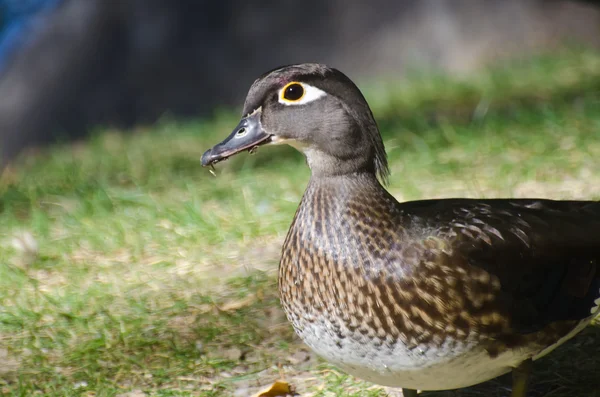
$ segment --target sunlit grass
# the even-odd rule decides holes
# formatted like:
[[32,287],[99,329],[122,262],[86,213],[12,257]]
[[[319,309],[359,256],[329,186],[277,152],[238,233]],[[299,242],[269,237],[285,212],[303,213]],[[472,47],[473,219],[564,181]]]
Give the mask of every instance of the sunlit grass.
[[[201,152],[224,137],[237,122],[237,115],[224,112],[210,120],[184,123],[166,120],[153,127],[125,134],[103,130],[86,142],[53,147],[35,155],[24,156],[2,176],[0,212],[0,395],[84,395],[107,396],[244,395],[284,374],[305,396],[382,396],[394,394],[342,374],[305,351],[279,309],[275,278],[280,246],[310,173],[299,154],[288,148],[263,148],[254,156],[244,154],[218,166],[215,177],[199,166]],[[572,52],[481,73],[469,80],[421,76],[384,87],[367,83],[365,91],[380,125],[389,155],[392,172],[389,188],[400,200],[440,197],[529,197],[600,199],[600,56],[586,52]],[[538,366],[549,374],[542,383],[557,396],[599,396],[600,385],[592,386],[600,360],[597,327]],[[460,395],[508,395],[497,382]],[[567,371],[556,362],[569,366],[570,354],[578,354],[577,371]],[[552,376],[555,372],[568,373],[568,380]]]

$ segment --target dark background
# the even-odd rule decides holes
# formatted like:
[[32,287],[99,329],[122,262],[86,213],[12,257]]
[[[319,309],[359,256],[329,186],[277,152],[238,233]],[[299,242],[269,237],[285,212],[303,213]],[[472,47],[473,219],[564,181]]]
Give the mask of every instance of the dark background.
[[400,77],[415,69],[467,75],[470,71],[500,59],[520,57],[566,45],[600,46],[600,12],[593,2],[525,0],[374,0],[370,1],[346,0],[220,0],[57,0],[53,9],[40,12],[32,26],[24,30],[24,38],[6,60],[0,72],[0,142],[4,164],[26,147],[82,136],[97,125],[124,128],[153,122],[166,113],[178,117],[195,117],[209,114],[218,106],[239,105],[254,78],[277,65],[308,61],[330,63],[357,79],[383,75]]

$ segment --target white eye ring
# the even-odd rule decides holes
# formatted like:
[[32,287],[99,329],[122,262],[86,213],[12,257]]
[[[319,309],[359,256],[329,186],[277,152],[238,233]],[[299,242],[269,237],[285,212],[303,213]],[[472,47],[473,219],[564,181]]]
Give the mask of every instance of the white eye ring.
[[[296,82],[290,82],[280,89],[278,95],[278,99],[279,103],[287,106],[296,105],[303,105],[316,100],[327,95],[325,92],[313,86],[304,83]],[[289,100],[284,97],[286,89],[295,84],[301,86],[304,91],[303,95],[297,100]]]

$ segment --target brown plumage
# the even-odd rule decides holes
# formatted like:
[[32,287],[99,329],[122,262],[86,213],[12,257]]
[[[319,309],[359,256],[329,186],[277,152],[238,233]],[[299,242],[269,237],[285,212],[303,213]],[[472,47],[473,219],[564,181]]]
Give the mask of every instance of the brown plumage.
[[376,179],[387,175],[387,162],[375,121],[361,93],[344,74],[321,65],[293,65],[267,73],[253,84],[246,102],[243,121],[225,141],[203,155],[203,164],[207,166],[247,148],[266,143],[288,142],[304,152],[313,173],[285,241],[279,271],[279,286],[283,307],[299,335],[322,356],[354,374],[380,384],[405,387],[405,394],[415,395],[411,389],[441,389],[462,387],[487,380],[517,367],[513,396],[525,397],[528,362],[542,356],[581,330],[600,309],[600,202],[498,199],[494,200],[447,199],[398,203]]
[[[486,348],[493,357],[503,350],[537,342],[542,349],[569,332],[580,318],[589,316],[591,307],[579,314],[576,307],[578,299],[584,298],[597,271],[598,248],[592,249],[596,237],[585,231],[598,226],[598,219],[590,221],[591,204],[564,203],[536,200],[444,200],[415,202],[401,205],[386,193],[373,178],[363,177],[310,182],[284,244],[279,279],[282,301],[294,324],[301,328],[316,315],[342,318],[352,316],[348,329],[375,338],[392,336],[413,349],[420,344],[440,346],[450,335],[454,341],[465,340],[475,334],[486,341]],[[548,280],[555,298],[575,299],[575,303],[564,306],[547,306],[547,300],[536,302],[541,297],[539,284],[556,275],[556,280]],[[571,218],[567,224],[558,216],[542,218],[553,206],[558,214]],[[590,250],[580,249],[578,243]],[[575,266],[569,273],[568,265]],[[568,285],[577,285],[573,291]]]

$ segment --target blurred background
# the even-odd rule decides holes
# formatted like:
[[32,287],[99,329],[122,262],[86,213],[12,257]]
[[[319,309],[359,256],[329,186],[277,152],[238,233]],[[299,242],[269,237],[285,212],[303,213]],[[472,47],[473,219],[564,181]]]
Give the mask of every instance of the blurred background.
[[239,105],[254,78],[277,65],[309,61],[332,64],[358,80],[386,76],[398,78],[413,70],[443,72],[465,76],[477,69],[502,59],[523,57],[569,45],[600,46],[600,10],[590,1],[536,0],[374,0],[369,2],[354,0],[257,1],[223,0],[219,2],[196,0],[0,0],[0,140],[2,162],[6,163],[24,148],[45,143],[81,137],[98,125],[125,128],[153,122],[165,114],[180,117],[206,116],[219,106]]
[[[304,397],[399,397],[401,392],[357,380],[318,359],[296,336],[278,304],[277,269],[281,246],[310,175],[302,154],[287,146],[261,147],[256,155],[241,154],[215,166],[215,177],[199,165],[202,153],[227,136],[239,121],[239,109],[254,78],[279,65],[300,62],[325,62],[348,74],[362,90],[380,127],[392,171],[388,190],[400,201],[448,197],[528,197],[600,200],[600,7],[593,1],[529,0],[0,0],[0,396],[100,397],[254,396],[283,376]],[[580,335],[535,364],[532,397],[600,397],[600,320]],[[423,397],[484,397],[509,395],[510,375],[456,392],[423,393]]]

